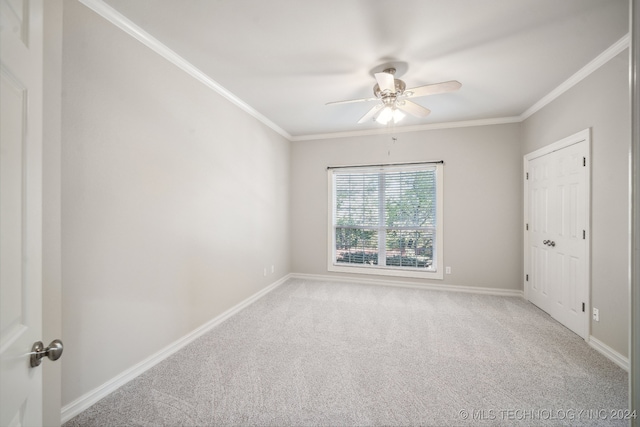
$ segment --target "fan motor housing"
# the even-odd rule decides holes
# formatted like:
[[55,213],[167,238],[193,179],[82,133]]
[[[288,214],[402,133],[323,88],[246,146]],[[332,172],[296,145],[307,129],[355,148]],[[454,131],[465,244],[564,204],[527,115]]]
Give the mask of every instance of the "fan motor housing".
[[405,91],[406,87],[405,82],[399,79],[394,79],[395,93],[390,93],[381,91],[379,85],[377,84],[374,86],[373,91],[374,95],[378,98],[383,98],[391,96],[396,97],[400,95]]

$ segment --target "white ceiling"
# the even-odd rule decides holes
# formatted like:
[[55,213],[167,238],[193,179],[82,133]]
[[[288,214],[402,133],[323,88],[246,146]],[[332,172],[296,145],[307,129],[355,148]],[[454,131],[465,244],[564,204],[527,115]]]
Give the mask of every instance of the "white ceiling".
[[377,129],[383,127],[373,122],[357,125],[357,121],[374,104],[364,103],[327,106],[326,102],[371,96],[375,81],[370,71],[384,62],[406,63],[406,72],[398,76],[411,87],[456,79],[464,86],[457,92],[412,99],[433,111],[427,118],[406,117],[398,126],[428,125],[441,123],[518,117],[628,33],[628,0],[251,0],[104,0],[109,5],[273,123],[294,139],[303,139],[309,135]]

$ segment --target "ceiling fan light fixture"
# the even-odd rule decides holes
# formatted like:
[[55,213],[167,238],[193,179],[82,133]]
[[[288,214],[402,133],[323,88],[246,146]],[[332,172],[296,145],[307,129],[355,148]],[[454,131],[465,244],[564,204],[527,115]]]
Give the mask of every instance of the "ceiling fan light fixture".
[[398,109],[394,109],[393,112],[393,117],[394,123],[396,123],[402,120],[406,115],[405,113]]
[[402,120],[405,116],[405,114],[397,108],[389,106],[385,106],[377,115],[374,119],[377,123],[384,125],[388,124],[391,120],[393,123],[397,123]]
[[374,120],[379,123],[385,125],[391,120],[393,116],[393,112],[391,108],[387,106],[385,106],[378,114],[375,118]]

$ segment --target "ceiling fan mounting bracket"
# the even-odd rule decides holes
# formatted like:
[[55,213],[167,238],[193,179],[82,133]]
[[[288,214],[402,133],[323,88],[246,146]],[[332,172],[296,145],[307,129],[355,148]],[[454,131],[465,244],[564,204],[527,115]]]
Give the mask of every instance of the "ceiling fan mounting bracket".
[[384,72],[389,74],[389,70],[393,69],[394,70],[391,74],[400,77],[404,75],[409,69],[408,63],[394,59],[389,58],[385,63],[381,63],[370,70],[370,74],[373,78],[376,73]]

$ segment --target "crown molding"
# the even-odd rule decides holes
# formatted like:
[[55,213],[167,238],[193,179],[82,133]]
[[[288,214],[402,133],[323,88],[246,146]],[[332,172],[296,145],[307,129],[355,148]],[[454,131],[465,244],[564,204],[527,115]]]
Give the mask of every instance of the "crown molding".
[[188,61],[169,48],[133,22],[102,0],[80,0],[78,1],[134,38],[208,87],[285,138],[291,140],[291,135],[259,112],[215,81]]
[[292,142],[326,139],[378,135],[382,135],[390,133],[400,133],[453,128],[470,127],[516,123],[522,121],[518,115],[513,117],[504,117],[463,121],[435,123],[422,125],[395,127],[385,127],[374,129],[317,134],[294,136],[291,139]]
[[605,64],[620,53],[630,46],[630,34],[628,33],[604,51],[572,76],[541,99],[520,115],[520,121],[523,121],[550,103]]
[[[388,134],[389,127],[374,129],[293,136],[215,81],[199,69],[155,38],[102,0],[77,0],[80,2],[178,67],[280,135],[292,142]],[[399,133],[441,129],[519,123],[525,120],[560,96],[610,60],[630,46],[630,36],[628,33],[576,73],[518,116],[462,121],[438,123],[412,126],[394,127],[391,132]]]
[[[496,118],[465,121],[437,123],[432,124],[392,128],[392,133],[411,132],[428,130],[491,125],[522,122],[563,94],[609,61],[630,46],[630,35],[626,34],[585,66],[518,116]],[[364,130],[294,136],[289,140],[294,141],[302,141],[376,135],[389,133],[389,128],[385,128]]]

